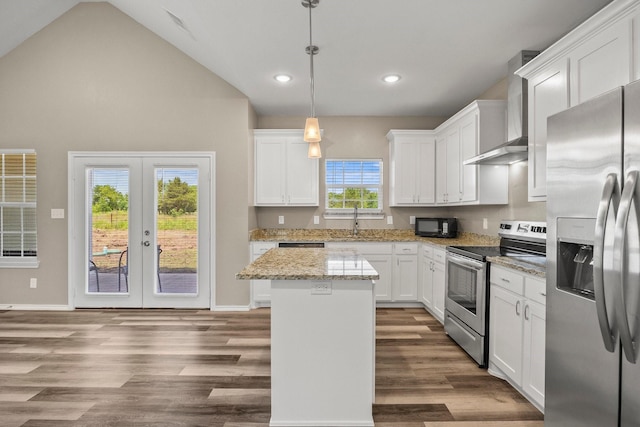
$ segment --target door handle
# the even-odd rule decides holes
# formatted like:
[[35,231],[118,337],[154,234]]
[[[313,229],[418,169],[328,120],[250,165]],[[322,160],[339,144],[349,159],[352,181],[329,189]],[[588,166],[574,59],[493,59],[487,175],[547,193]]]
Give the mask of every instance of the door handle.
[[611,173],[607,177],[604,184],[597,212],[594,239],[593,271],[594,289],[597,317],[604,346],[607,351],[613,352],[615,348],[616,337],[609,322],[604,289],[604,268],[603,264],[605,239],[605,231],[607,219],[610,208],[613,208],[613,215],[617,216],[620,199],[620,192],[616,174]]
[[629,217],[632,206],[635,206],[636,214],[638,218],[639,198],[634,196],[637,189],[638,171],[631,171],[627,176],[621,198],[618,213],[616,217],[616,224],[614,236],[614,248],[613,257],[615,280],[613,281],[616,292],[616,319],[625,356],[629,362],[635,363],[636,357],[635,343],[632,336],[628,319],[625,297],[625,290],[628,285],[627,281],[628,277],[628,258],[625,249],[627,246],[627,230]]

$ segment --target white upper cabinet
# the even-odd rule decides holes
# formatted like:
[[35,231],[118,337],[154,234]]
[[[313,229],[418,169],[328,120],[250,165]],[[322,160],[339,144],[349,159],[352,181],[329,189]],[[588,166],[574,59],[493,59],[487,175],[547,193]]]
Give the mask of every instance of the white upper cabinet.
[[390,145],[390,206],[421,206],[434,204],[435,200],[435,140],[433,131],[425,130],[391,130],[387,135]]
[[464,161],[506,142],[505,127],[506,101],[480,100],[473,102],[436,129],[436,203],[452,205],[483,204],[508,204],[508,165],[463,165]]
[[255,206],[319,206],[319,164],[318,159],[308,159],[308,144],[303,141],[303,130],[254,130],[255,154]]
[[528,63],[516,73],[528,80],[529,159],[529,201],[546,201],[546,158],[547,120],[549,116],[639,78],[640,78],[640,36],[637,30],[640,23],[640,3],[636,0],[618,0],[611,3]]

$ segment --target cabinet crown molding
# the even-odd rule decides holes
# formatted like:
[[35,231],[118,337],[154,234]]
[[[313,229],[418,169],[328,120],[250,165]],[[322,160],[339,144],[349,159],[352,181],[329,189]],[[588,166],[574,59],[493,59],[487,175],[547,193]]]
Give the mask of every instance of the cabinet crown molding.
[[640,6],[640,0],[614,0],[566,35],[541,52],[541,53],[514,73],[519,76],[528,79],[549,65],[567,56],[569,52],[590,39],[636,11]]

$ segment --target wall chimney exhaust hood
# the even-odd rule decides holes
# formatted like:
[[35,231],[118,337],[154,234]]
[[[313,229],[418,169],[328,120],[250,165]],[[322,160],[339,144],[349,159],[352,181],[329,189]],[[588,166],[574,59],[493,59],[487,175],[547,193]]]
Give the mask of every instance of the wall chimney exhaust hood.
[[539,51],[522,51],[508,62],[507,126],[507,142],[491,150],[464,161],[464,165],[500,165],[511,164],[528,159],[528,133],[527,118],[528,112],[527,81],[514,73],[517,70],[539,54]]

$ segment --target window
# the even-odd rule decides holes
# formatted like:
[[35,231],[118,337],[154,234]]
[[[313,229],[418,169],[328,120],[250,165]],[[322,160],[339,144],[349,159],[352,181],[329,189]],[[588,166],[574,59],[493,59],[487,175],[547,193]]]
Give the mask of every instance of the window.
[[381,213],[383,204],[382,179],[382,160],[331,160],[327,159],[325,163],[326,171],[326,202],[327,214],[351,213],[356,206],[364,213]]
[[2,150],[0,154],[0,266],[17,267],[26,267],[37,266],[36,203],[36,153],[32,150]]

